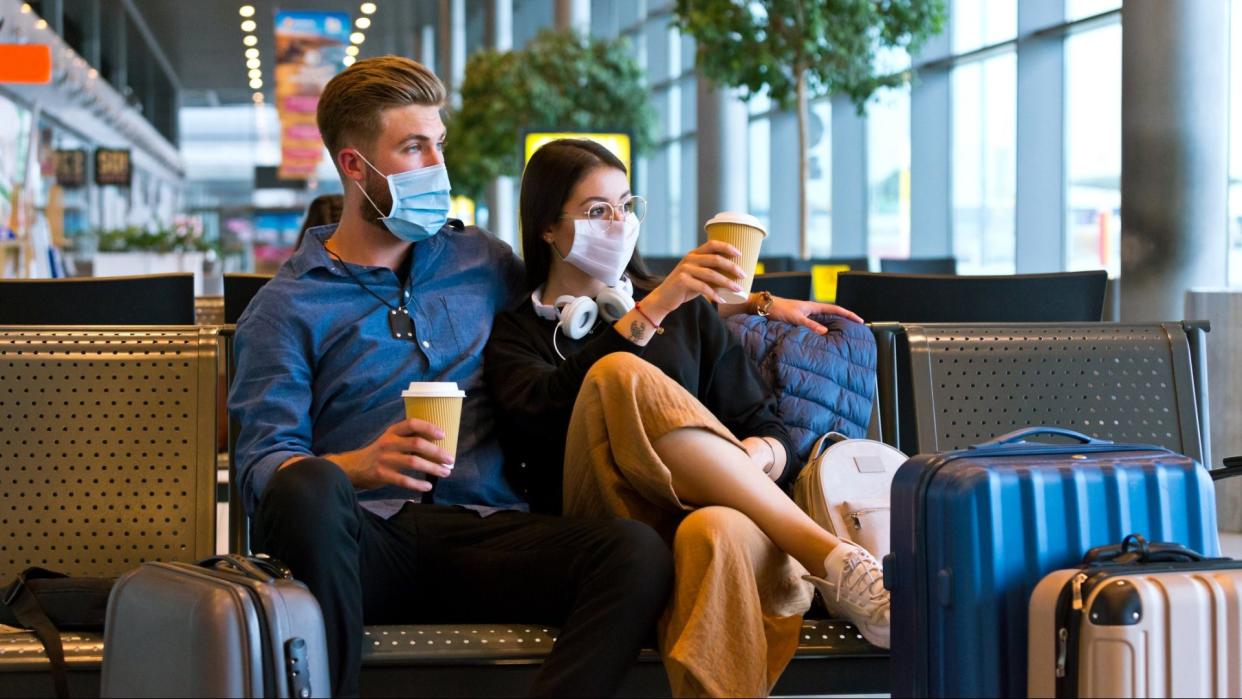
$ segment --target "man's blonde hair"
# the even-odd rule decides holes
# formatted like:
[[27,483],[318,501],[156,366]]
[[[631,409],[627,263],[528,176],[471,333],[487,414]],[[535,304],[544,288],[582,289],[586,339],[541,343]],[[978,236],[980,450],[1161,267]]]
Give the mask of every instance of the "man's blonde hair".
[[386,109],[415,105],[443,108],[446,100],[444,84],[423,65],[407,58],[390,55],[360,60],[337,75],[327,84],[318,102],[317,121],[322,138],[334,160],[341,149],[352,143],[373,143],[381,128],[381,115]]

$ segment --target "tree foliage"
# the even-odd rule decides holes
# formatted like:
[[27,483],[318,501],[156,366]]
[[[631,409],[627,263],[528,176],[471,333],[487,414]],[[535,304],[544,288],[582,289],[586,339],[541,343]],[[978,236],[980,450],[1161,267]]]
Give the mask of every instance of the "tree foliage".
[[511,51],[482,50],[474,54],[467,63],[461,91],[462,107],[450,120],[447,162],[455,192],[478,198],[497,176],[518,176],[522,170],[521,133],[526,130],[545,129],[584,131],[629,131],[634,137],[633,148],[639,154],[652,145],[655,119],[641,67],[634,60],[625,39],[610,41],[588,39],[573,31],[543,31],[523,49]]
[[876,55],[880,49],[895,48],[914,52],[944,25],[945,0],[677,0],[675,25],[696,39],[698,69],[718,84],[746,89],[746,99],[766,88],[770,97],[784,108],[794,108],[799,74],[805,78],[808,98],[831,94],[848,96],[860,110],[877,89],[902,85],[908,77],[905,73],[885,74],[876,68]]

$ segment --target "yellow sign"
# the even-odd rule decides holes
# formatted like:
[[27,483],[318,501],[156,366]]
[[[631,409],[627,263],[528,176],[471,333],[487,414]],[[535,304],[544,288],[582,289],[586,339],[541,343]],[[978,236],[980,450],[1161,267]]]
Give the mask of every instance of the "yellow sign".
[[588,133],[566,132],[532,132],[526,134],[524,146],[524,165],[528,162],[535,152],[544,145],[555,140],[569,138],[585,139],[597,142],[604,146],[623,163],[632,181],[633,172],[631,160],[631,140],[629,134],[619,133]]
[[449,217],[461,220],[465,225],[470,226],[476,225],[476,203],[471,199],[464,196],[453,196],[450,200],[450,206]]
[[815,301],[830,303],[836,300],[838,275],[842,272],[850,271],[850,267],[846,265],[813,265],[812,270],[812,296]]

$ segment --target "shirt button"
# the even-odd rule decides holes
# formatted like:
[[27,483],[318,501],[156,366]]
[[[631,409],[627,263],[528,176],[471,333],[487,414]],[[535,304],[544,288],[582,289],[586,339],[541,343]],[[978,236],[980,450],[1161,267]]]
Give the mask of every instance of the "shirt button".
[[429,348],[430,346],[430,342],[426,340],[424,340],[421,345],[425,348]]

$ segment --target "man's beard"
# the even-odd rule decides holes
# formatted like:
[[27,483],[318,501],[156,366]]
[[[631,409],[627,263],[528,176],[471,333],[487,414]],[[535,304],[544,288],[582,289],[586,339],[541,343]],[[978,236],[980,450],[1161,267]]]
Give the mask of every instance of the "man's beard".
[[382,227],[381,219],[387,217],[393,206],[393,202],[386,178],[379,177],[368,170],[362,185],[370,201],[361,203],[363,216],[365,220],[377,226]]

